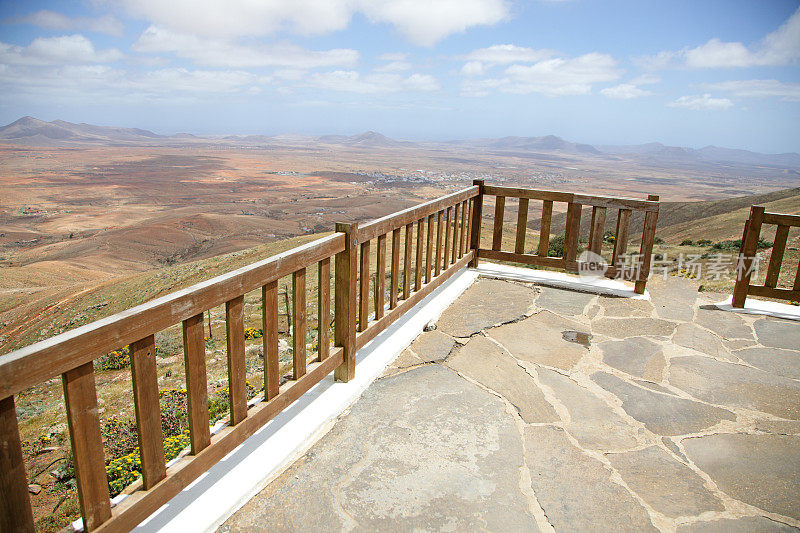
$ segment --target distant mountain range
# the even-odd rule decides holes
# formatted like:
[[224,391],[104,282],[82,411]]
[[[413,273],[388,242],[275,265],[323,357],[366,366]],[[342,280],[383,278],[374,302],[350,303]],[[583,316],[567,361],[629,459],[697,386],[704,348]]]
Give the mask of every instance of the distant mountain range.
[[27,116],[0,128],[0,141],[31,146],[177,146],[228,143],[244,146],[272,146],[292,144],[320,144],[369,149],[374,148],[424,148],[429,145],[473,148],[479,150],[523,153],[534,155],[539,152],[577,155],[585,157],[611,158],[620,156],[644,163],[693,164],[715,163],[800,169],[800,153],[767,154],[710,146],[698,149],[662,145],[658,142],[630,146],[592,145],[570,142],[556,136],[485,138],[458,140],[441,143],[418,143],[392,139],[374,131],[370,131],[351,136],[339,135],[325,135],[316,137],[296,135],[238,135],[205,137],[184,133],[169,136],[159,135],[144,129],[97,126],[83,123],[77,124],[59,120],[48,122]]

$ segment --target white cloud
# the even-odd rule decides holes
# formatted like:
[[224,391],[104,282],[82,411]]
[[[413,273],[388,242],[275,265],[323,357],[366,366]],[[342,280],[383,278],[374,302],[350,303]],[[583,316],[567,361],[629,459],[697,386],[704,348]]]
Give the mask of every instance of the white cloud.
[[404,61],[408,58],[408,54],[400,52],[396,52],[394,53],[386,53],[379,55],[379,59],[383,61]]
[[786,65],[796,61],[800,56],[800,8],[798,8],[790,18],[776,30],[770,33],[754,46],[749,47],[740,42],[727,42],[714,38],[699,46],[678,51],[663,51],[653,56],[646,56],[636,60],[643,68],[661,69],[673,66],[684,66],[690,68],[725,68]]
[[617,99],[632,99],[653,94],[652,92],[641,89],[632,83],[625,83],[603,89],[599,92],[605,97]]
[[709,93],[701,95],[683,96],[667,105],[671,107],[679,107],[694,110],[725,110],[733,106],[733,102],[729,99],[725,98],[713,98]]
[[738,97],[764,98],[767,97],[777,97],[787,101],[800,101],[800,83],[791,83],[783,82],[773,79],[754,79],[750,80],[731,81],[716,83],[704,84],[703,87],[714,90],[729,92]]
[[406,61],[393,61],[389,63],[375,68],[374,70],[377,72],[399,72],[409,70],[412,68],[412,64]]
[[570,59],[557,58],[539,62],[529,66],[523,65],[512,65],[507,68],[505,73],[510,83],[505,88],[508,92],[525,93],[536,92],[551,96],[590,94],[593,83],[613,81],[619,78],[620,74],[615,60],[608,54],[590,53]]
[[465,56],[465,59],[472,61],[478,61],[489,64],[530,63],[540,61],[551,58],[555,53],[554,51],[545,49],[535,49],[517,46],[512,44],[498,44],[486,48],[474,50]]
[[198,65],[205,66],[238,68],[272,66],[306,69],[310,68],[330,66],[348,66],[358,62],[359,54],[356,50],[346,49],[335,49],[324,51],[309,51],[294,45],[287,44],[246,46],[219,39],[209,39],[187,34],[176,33],[167,29],[155,26],[149,26],[132,46],[133,51],[141,52],[158,53],[171,52],[182,58],[190,59]]
[[47,65],[93,63],[104,63],[116,61],[122,57],[122,53],[113,48],[97,51],[91,41],[82,35],[76,34],[65,36],[34,39],[29,45],[24,47],[0,42],[0,63],[23,65]]
[[362,76],[358,71],[350,71],[339,70],[312,74],[308,79],[309,85],[323,89],[366,94],[371,93],[383,93],[396,92],[401,90],[424,91],[431,91],[439,88],[439,82],[432,75],[413,74],[405,78],[397,74],[373,74]]
[[24,23],[33,25],[52,30],[84,30],[116,36],[122,36],[124,29],[123,24],[114,17],[110,15],[106,15],[98,17],[72,17],[56,12],[49,10],[41,10],[14,20],[14,22]]
[[231,0],[223,2],[215,0],[122,0],[130,12],[155,24],[177,32],[217,38],[267,35],[283,29],[303,34],[315,34],[326,33],[346,28],[355,12],[360,12],[373,22],[390,24],[415,45],[430,46],[448,36],[478,25],[491,25],[505,19],[509,12],[509,3],[505,0],[316,0],[271,1]]
[[649,73],[645,73],[633,79],[630,83],[637,85],[643,85],[660,83],[662,81],[660,77]]
[[461,72],[466,76],[479,76],[484,74],[485,72],[484,64],[479,61],[469,61],[462,66]]

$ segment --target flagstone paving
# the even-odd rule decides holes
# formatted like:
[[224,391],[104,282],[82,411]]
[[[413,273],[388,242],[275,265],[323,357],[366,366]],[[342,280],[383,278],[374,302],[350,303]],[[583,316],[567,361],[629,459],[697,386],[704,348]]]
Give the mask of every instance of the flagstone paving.
[[413,530],[746,532],[751,531],[800,531],[800,322],[728,313],[711,306],[725,295],[698,292],[696,283],[678,277],[650,281],[651,301],[614,298],[498,280],[479,279],[439,319],[437,329],[422,333],[414,342],[311,449],[221,526],[220,531],[290,530],[407,531]]

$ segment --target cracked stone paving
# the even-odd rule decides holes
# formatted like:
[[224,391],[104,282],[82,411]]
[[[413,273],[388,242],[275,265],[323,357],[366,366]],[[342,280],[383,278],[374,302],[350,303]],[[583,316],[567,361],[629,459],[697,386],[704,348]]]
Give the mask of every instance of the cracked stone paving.
[[608,297],[482,277],[442,314],[435,330],[423,332],[310,450],[225,522],[219,531],[446,530],[727,532],[732,531],[797,531],[800,524],[800,322],[718,311],[712,304],[725,296],[698,292],[696,283],[679,277],[650,281],[651,301]]

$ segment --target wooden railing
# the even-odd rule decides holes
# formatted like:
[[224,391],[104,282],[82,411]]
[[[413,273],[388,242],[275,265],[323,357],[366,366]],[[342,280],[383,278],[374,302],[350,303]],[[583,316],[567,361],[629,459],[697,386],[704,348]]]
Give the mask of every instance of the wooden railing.
[[[140,523],[332,371],[336,380],[347,382],[355,376],[355,353],[458,271],[481,257],[574,270],[582,205],[594,206],[589,248],[599,254],[607,208],[619,209],[612,265],[625,253],[631,213],[641,209],[645,217],[641,248],[643,256],[634,278],[637,292],[644,292],[658,209],[657,196],[646,201],[489,186],[478,180],[471,187],[364,224],[340,223],[332,235],[146,303],[0,357],[0,531],[33,530],[33,521],[13,395],[61,375],[82,516],[85,530],[128,531]],[[134,403],[143,476],[124,490],[128,497],[112,507],[109,497],[93,363],[99,356],[129,345]],[[190,449],[166,466],[160,415],[154,334],[182,323]],[[203,312],[224,303],[226,308],[227,368],[230,396],[228,425],[212,435],[209,423]],[[261,289],[264,363],[264,396],[249,402],[246,395],[244,328],[244,294]],[[292,312],[293,357],[291,378],[281,386],[278,344],[278,279],[292,275]],[[318,278],[318,358],[307,361],[306,273],[316,266]],[[547,257],[553,202],[567,202],[566,244],[563,257]],[[524,254],[529,199],[544,202],[538,254]],[[501,251],[505,197],[520,198],[514,253]],[[496,196],[492,249],[479,248],[484,194]],[[329,340],[331,257],[334,261],[334,341],[332,349]],[[391,234],[391,254],[386,256]]]
[[[787,243],[790,227],[800,227],[800,215],[781,214],[765,212],[764,206],[751,206],[750,215],[745,225],[736,268],[736,279],[732,301],[732,307],[744,308],[747,296],[757,296],[789,300],[800,300],[800,262],[798,266],[791,289],[777,287]],[[763,286],[750,284],[752,274],[762,227],[765,224],[777,225],[775,236]]]
[[[492,244],[490,249],[480,247],[481,225],[474,223],[471,243],[479,258],[507,261],[574,271],[579,269],[578,251],[581,215],[583,206],[592,206],[592,216],[587,249],[601,257],[606,218],[608,209],[617,209],[616,229],[613,248],[605,275],[635,281],[635,293],[644,293],[650,270],[659,207],[658,196],[650,195],[647,200],[587,195],[562,192],[493,186],[486,186],[481,179],[475,182],[481,189],[481,195],[476,203],[477,220],[481,220],[481,212],[484,196],[496,196],[492,228]],[[554,207],[555,202],[566,203],[566,217],[563,255],[559,257],[549,257],[549,248]],[[529,204],[530,200],[541,201],[542,205],[539,242],[535,254],[525,253]],[[503,230],[506,198],[519,198],[519,203],[513,252],[502,250]],[[627,248],[631,218],[636,210],[645,213],[639,253],[633,258],[625,256]]]

